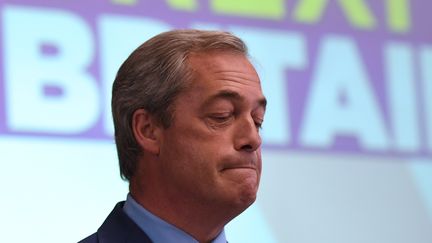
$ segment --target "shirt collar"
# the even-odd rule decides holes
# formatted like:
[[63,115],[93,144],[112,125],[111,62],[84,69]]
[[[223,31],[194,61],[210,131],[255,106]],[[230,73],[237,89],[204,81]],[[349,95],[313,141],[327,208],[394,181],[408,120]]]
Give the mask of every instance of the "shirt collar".
[[[129,193],[127,199],[124,205],[123,209],[126,214],[145,232],[154,243],[165,242],[188,243],[199,243],[198,241],[188,234],[158,217],[147,210],[135,201]],[[227,243],[226,239],[225,234],[223,229],[216,238],[211,243]]]

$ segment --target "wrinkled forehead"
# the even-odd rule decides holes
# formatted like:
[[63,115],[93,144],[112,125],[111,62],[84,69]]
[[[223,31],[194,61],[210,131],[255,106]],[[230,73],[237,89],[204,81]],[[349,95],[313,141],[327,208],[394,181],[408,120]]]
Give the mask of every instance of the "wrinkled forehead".
[[198,96],[204,99],[212,97],[216,99],[222,98],[232,100],[253,102],[265,107],[265,99],[262,91],[259,77],[253,66],[245,55],[241,53],[223,52],[215,53],[202,53],[196,54],[190,57],[189,62],[190,67],[193,76],[189,88],[185,91],[191,96]]
[[248,56],[243,53],[236,51],[229,51],[223,50],[221,51],[197,52],[189,54],[187,59],[187,63],[191,76],[191,80],[205,79],[212,75],[213,76],[229,76],[234,76],[255,82],[260,86],[260,79],[254,67],[248,58]]

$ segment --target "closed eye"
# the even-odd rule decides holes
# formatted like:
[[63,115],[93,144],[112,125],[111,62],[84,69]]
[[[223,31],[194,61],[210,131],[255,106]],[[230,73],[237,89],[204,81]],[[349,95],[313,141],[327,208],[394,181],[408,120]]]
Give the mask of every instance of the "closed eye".
[[262,129],[263,121],[262,119],[256,119],[254,123],[255,123],[256,128],[260,130]]
[[221,123],[228,121],[230,118],[231,120],[232,114],[230,113],[223,113],[219,114],[214,114],[210,115],[210,119],[211,119],[216,122]]

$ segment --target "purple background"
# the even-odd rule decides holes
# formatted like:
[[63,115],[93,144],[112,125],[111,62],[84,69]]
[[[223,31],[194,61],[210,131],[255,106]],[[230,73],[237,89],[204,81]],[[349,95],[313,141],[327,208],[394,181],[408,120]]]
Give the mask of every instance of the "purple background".
[[[427,25],[431,22],[432,1],[410,1],[411,30],[406,33],[395,33],[390,30],[386,22],[386,1],[364,1],[369,7],[377,21],[377,27],[372,30],[364,30],[353,27],[345,17],[337,1],[331,1],[325,11],[321,21],[315,24],[306,24],[295,21],[292,15],[295,8],[299,1],[286,1],[286,14],[281,20],[272,20],[261,18],[216,14],[212,11],[209,1],[199,0],[199,9],[195,12],[184,11],[173,9],[162,0],[140,1],[134,6],[119,5],[106,1],[54,1],[42,0],[38,1],[22,0],[20,1],[7,1],[7,3],[0,3],[0,9],[6,5],[17,6],[33,6],[47,8],[60,8],[80,16],[95,33],[94,38],[97,47],[99,42],[99,38],[96,24],[98,16],[109,13],[157,19],[167,23],[176,28],[188,28],[193,23],[199,22],[217,24],[224,28],[232,25],[265,28],[276,30],[298,32],[305,36],[309,63],[304,71],[285,71],[290,81],[286,93],[290,104],[296,104],[290,106],[293,136],[296,139],[301,124],[307,95],[309,90],[311,76],[316,65],[318,48],[322,38],[330,34],[352,37],[358,46],[373,88],[385,120],[387,129],[389,127],[386,97],[383,51],[383,47],[390,41],[398,41],[409,44],[416,49],[432,42],[431,28]],[[4,64],[2,58],[0,64],[0,125],[0,134],[47,136],[65,136],[61,134],[20,133],[8,131],[5,123]],[[103,133],[102,125],[104,116],[102,113],[99,122],[91,129],[85,133],[66,136],[72,138],[101,139],[112,139]],[[340,137],[330,151],[334,149],[345,152],[360,152],[353,139]],[[94,61],[89,70],[96,79],[100,81],[99,62],[99,48],[96,48]],[[395,151],[388,151],[382,155],[410,156],[415,155],[430,156],[432,152],[425,149],[415,154],[402,154]],[[267,147],[273,149],[292,149],[310,151],[316,150],[299,147],[294,139],[292,144],[285,146],[275,146]],[[54,87],[45,87],[44,92],[49,95],[61,95],[62,91]],[[43,52],[48,55],[55,53],[55,47],[43,46]],[[0,57],[3,57],[3,36],[0,36]],[[422,123],[420,130],[425,131],[424,119],[420,119]],[[423,108],[420,104],[420,116],[425,117],[421,112]],[[425,144],[426,137],[422,137],[422,144]],[[0,35],[4,35],[2,29],[0,29]],[[417,81],[417,90],[422,89],[420,88]]]

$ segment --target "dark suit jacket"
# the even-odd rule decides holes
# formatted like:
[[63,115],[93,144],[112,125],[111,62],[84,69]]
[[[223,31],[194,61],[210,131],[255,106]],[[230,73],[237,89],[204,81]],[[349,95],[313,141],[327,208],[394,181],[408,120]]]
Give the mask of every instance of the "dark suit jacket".
[[77,243],[152,243],[148,236],[124,213],[123,208],[124,202],[119,202],[98,230],[97,232]]

